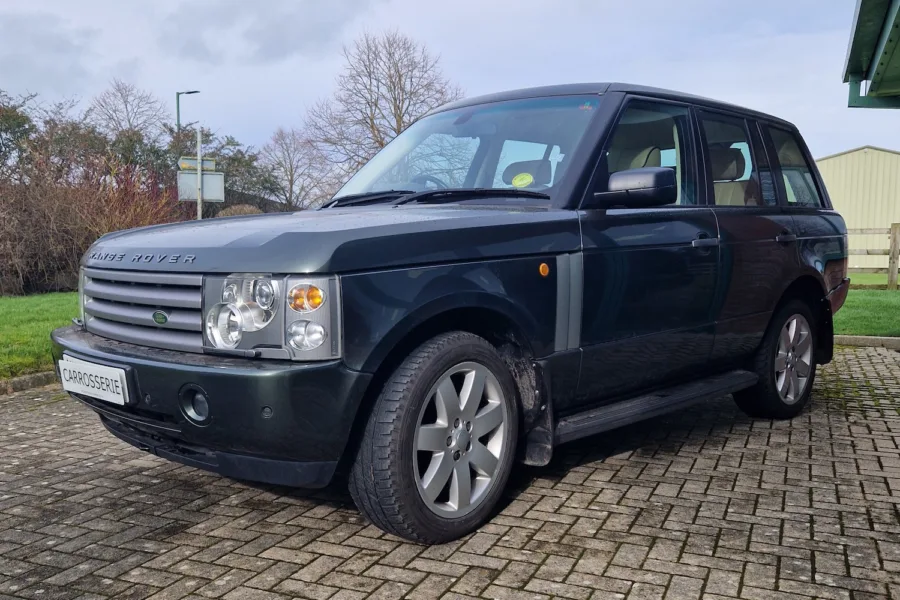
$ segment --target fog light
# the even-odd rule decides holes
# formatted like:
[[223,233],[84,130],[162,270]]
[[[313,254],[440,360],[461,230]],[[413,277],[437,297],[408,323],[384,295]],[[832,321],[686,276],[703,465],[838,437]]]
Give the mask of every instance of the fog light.
[[179,395],[182,412],[187,418],[191,422],[199,426],[203,426],[208,424],[210,420],[210,409],[208,397],[204,390],[194,384],[189,384],[181,390]]
[[205,421],[209,416],[209,407],[207,398],[202,392],[196,392],[193,397],[191,402],[191,406],[193,414],[192,416],[198,421]]

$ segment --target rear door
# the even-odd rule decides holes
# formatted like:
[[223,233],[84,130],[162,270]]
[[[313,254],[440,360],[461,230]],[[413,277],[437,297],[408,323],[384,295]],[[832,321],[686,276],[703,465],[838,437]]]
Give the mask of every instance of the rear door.
[[760,342],[785,283],[796,271],[798,263],[797,244],[792,219],[779,204],[771,162],[762,143],[756,121],[741,116],[702,109],[698,115],[707,197],[718,223],[721,238],[720,249],[720,270],[714,309],[716,315],[715,340],[711,358],[713,362],[730,362],[752,353]]
[[591,192],[605,192],[610,173],[641,167],[666,167],[675,169],[679,195],[676,204],[651,208],[582,209],[580,213],[583,242],[582,372],[576,403],[581,405],[607,402],[642,389],[660,385],[703,368],[712,349],[712,305],[716,289],[717,243],[718,232],[712,210],[701,204],[698,189],[695,131],[689,105],[633,97],[626,101],[596,169]]
[[845,278],[847,265],[846,230],[843,219],[832,207],[808,150],[797,132],[774,125],[763,124],[762,133],[771,154],[775,157],[773,163],[777,183],[784,201],[786,213],[791,216],[797,238],[800,266],[802,271],[810,273],[817,272],[821,274],[829,291],[838,286]]

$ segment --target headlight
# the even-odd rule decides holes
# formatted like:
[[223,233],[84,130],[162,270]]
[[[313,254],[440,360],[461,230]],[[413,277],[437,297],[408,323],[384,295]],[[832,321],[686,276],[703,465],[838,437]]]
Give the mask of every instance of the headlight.
[[205,320],[204,324],[205,342],[208,346],[219,349],[236,349],[245,338],[254,344],[250,348],[260,345],[280,345],[280,334],[261,333],[272,323],[271,331],[275,331],[280,323],[276,323],[279,306],[278,297],[282,282],[264,275],[237,274],[222,278],[209,278],[205,279],[204,302]]
[[258,280],[254,282],[254,288],[253,297],[259,307],[264,310],[273,309],[276,298],[276,286],[271,282],[267,280]]
[[226,283],[222,293],[222,302],[227,303],[236,303],[239,299],[239,293],[238,284],[232,282],[230,283]]
[[206,324],[208,337],[216,347],[232,349],[237,347],[241,340],[244,329],[244,319],[239,307],[234,304],[218,304],[209,311]]
[[288,358],[299,361],[326,360],[341,357],[340,304],[339,280],[334,277],[290,277],[285,279],[259,274],[235,274],[221,277],[209,276],[204,279],[203,312],[204,347],[213,350],[238,351],[253,350],[256,355],[266,358]]
[[254,275],[233,275],[226,279],[223,288],[221,302],[240,311],[244,319],[242,331],[257,331],[262,329],[272,322],[279,306],[275,301],[280,282]]

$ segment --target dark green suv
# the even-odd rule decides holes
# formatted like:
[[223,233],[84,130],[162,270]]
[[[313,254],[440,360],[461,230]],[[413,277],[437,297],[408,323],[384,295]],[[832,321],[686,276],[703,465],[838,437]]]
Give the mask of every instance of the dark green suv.
[[764,418],[791,418],[808,402],[817,366],[832,358],[832,316],[844,301],[848,285],[846,230],[794,125],[771,116],[676,92],[617,84],[588,84],[522,90],[452,103],[419,120],[371,160],[320,210],[156,226],[104,236],[85,254],[81,276],[81,320],[52,334],[63,387],[92,409],[112,434],[150,453],[227,476],[291,486],[325,486],[342,463],[348,467],[351,493],[361,511],[379,527],[403,537],[430,543],[456,539],[489,519],[516,461],[544,466],[557,445],[731,392],[746,413]]

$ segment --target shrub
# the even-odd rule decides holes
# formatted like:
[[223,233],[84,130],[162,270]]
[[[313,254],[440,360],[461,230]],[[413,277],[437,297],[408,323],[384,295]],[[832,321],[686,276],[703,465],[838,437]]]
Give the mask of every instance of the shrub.
[[81,256],[96,239],[107,232],[186,219],[189,207],[174,199],[174,190],[157,185],[152,176],[142,174],[117,172],[115,176],[107,177],[98,183],[63,183],[33,180],[27,183],[0,185],[0,295],[10,295],[76,289],[77,273]]
[[221,217],[239,216],[250,215],[263,214],[263,211],[258,208],[248,204],[237,204],[223,208],[216,216]]
[[[194,153],[196,131],[187,127],[177,130],[166,124],[161,102],[152,95],[120,81],[114,81],[111,89],[95,99],[87,111],[79,111],[77,101],[67,100],[48,105],[37,102],[34,95],[15,97],[0,90],[0,296],[75,289],[80,258],[97,238],[108,232],[193,218],[197,205],[177,200],[175,167],[177,158]],[[231,204],[257,204],[265,210],[281,210],[280,204],[268,199],[274,186],[270,166],[260,163],[258,153],[230,136],[218,136],[207,130],[201,130],[204,156],[216,159],[226,174],[226,200]],[[230,207],[222,214],[251,214],[260,212],[252,207]],[[204,213],[211,217],[221,206],[206,204]]]
[[78,264],[85,251],[101,235],[112,231],[186,219],[190,214],[190,206],[177,201],[170,157],[165,148],[147,142],[140,131],[120,131],[115,137],[106,136],[73,112],[73,103],[64,103],[45,109],[29,104],[30,98],[15,102],[0,91],[0,295],[20,294],[74,289],[77,285]]

